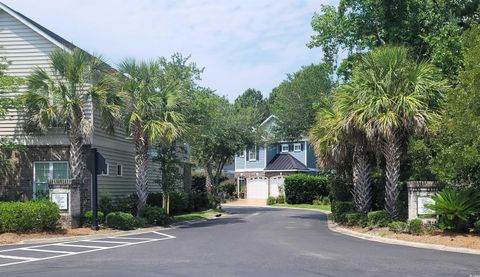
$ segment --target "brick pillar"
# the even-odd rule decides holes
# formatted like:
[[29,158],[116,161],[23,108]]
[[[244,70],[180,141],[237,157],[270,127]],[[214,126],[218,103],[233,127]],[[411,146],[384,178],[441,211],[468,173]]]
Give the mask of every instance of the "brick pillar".
[[81,182],[77,180],[73,179],[58,179],[54,180],[49,180],[49,192],[50,200],[60,206],[60,214],[61,218],[60,221],[63,228],[75,228],[80,227],[82,214],[82,189]]

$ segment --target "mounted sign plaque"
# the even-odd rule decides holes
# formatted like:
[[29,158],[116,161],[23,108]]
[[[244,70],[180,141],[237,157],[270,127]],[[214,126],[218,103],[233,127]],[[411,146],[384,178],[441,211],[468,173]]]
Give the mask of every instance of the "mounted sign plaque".
[[418,201],[417,212],[418,215],[428,215],[436,213],[432,210],[425,207],[427,205],[431,204],[435,204],[434,200],[430,197],[418,197]]
[[61,211],[68,211],[68,206],[69,208],[68,201],[68,193],[51,193],[50,197],[51,202],[52,202],[58,205]]

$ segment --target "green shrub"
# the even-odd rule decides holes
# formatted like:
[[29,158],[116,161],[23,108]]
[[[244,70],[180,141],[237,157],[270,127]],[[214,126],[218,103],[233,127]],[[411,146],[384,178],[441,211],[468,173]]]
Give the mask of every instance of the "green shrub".
[[312,203],[314,205],[330,205],[330,201],[328,197],[327,196],[324,196],[320,197],[318,199],[314,199]]
[[119,211],[132,214],[137,214],[137,210],[138,196],[134,193],[127,196],[117,199],[114,206],[115,211]]
[[346,214],[355,212],[354,204],[351,202],[335,201],[332,207],[332,216],[334,221],[338,223],[347,223]]
[[136,228],[137,224],[135,217],[132,214],[123,212],[111,212],[113,213],[109,213],[106,217],[106,225],[111,228],[115,229],[124,230],[132,230]]
[[[92,225],[93,219],[93,214],[91,210],[85,212],[82,219],[82,224],[84,227],[88,227]],[[103,212],[99,211],[97,211],[97,223],[99,224],[103,224],[105,219],[104,214]]]
[[140,218],[144,218],[148,224],[153,225],[158,225],[163,226],[168,224],[169,220],[169,218],[164,209],[154,206],[148,206],[139,210],[138,215]]
[[176,214],[188,211],[189,203],[188,194],[183,192],[173,192],[175,193],[170,193],[170,212],[174,214]]
[[272,205],[276,204],[276,198],[272,196],[269,196],[267,199],[266,204],[268,205]]
[[356,226],[354,225],[362,226],[362,227],[366,226],[367,221],[365,216],[363,214],[359,213],[346,213],[345,215],[346,223],[351,226]]
[[328,178],[321,176],[314,176],[303,174],[295,174],[286,177],[284,183],[284,187],[286,199],[286,202],[290,204],[311,204],[313,200],[322,196],[327,196],[328,194],[327,186],[328,182]]
[[408,232],[408,227],[409,227],[408,223],[401,221],[394,221],[389,223],[388,222],[388,226],[389,230],[393,232],[398,234],[399,233],[404,233]]
[[219,192],[224,192],[225,194],[225,198],[230,199],[235,198],[236,194],[237,194],[236,192],[237,186],[234,180],[227,180],[220,183],[219,188]]
[[98,202],[98,210],[100,210],[106,214],[107,214],[116,210],[115,209],[112,198],[108,195],[101,195]]
[[468,223],[476,214],[480,213],[480,193],[469,189],[449,188],[451,189],[446,189],[434,195],[432,198],[435,202],[435,204],[425,206],[433,210],[439,217],[439,227],[444,230],[465,231],[469,227]]
[[345,202],[349,202],[353,201],[352,195],[353,185],[351,180],[345,178],[335,177],[328,177],[327,188],[329,192],[330,203],[331,202],[340,201]]
[[208,196],[209,195],[205,192],[194,192],[190,194],[189,198],[189,202],[188,206],[190,210],[195,211],[199,211],[206,210],[211,208],[211,205]]
[[414,219],[410,221],[408,225],[408,229],[409,233],[415,235],[419,235],[423,233],[423,224],[422,220],[418,219]]
[[480,219],[478,220],[474,223],[474,231],[478,233],[480,233]]
[[7,232],[21,232],[44,231],[53,230],[58,227],[58,221],[60,218],[60,212],[59,208],[56,204],[46,201],[31,201],[27,202],[0,202],[0,233]]
[[385,211],[381,210],[379,211],[373,211],[369,212],[367,216],[368,220],[368,226],[373,227],[386,227],[391,220],[389,214]]
[[192,192],[206,192],[206,178],[205,174],[193,174],[192,177],[192,184],[191,186]]
[[153,206],[162,207],[163,195],[162,193],[157,192],[155,193],[149,193],[147,197],[147,205],[149,206]]
[[281,204],[285,204],[285,199],[284,195],[279,195],[276,199],[276,203]]

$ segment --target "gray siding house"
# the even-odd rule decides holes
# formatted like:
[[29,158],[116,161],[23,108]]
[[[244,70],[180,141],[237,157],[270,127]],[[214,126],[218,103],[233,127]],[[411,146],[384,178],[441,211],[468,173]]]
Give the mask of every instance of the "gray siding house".
[[[46,135],[29,135],[23,131],[23,114],[21,110],[11,110],[5,118],[0,119],[0,137],[12,139],[18,143],[26,145],[27,149],[24,153],[16,153],[12,158],[15,167],[13,171],[0,175],[0,198],[7,199],[33,199],[37,194],[46,190],[48,179],[64,179],[69,177],[69,142],[65,133],[62,128],[51,128]],[[77,47],[23,15],[0,2],[0,56],[4,57],[10,63],[6,74],[22,77],[28,76],[35,67],[42,67],[48,70],[50,63],[49,55],[54,49],[59,48],[69,51]],[[99,194],[107,194],[114,198],[135,192],[135,173],[133,143],[126,135],[124,126],[117,126],[114,136],[107,134],[102,128],[101,118],[94,105],[85,108],[86,115],[92,122],[93,127],[87,148],[94,147],[106,158],[108,169],[98,178]],[[149,174],[151,191],[159,191],[159,185],[153,181],[160,178],[158,165],[151,163],[151,168]],[[88,194],[88,179],[84,189]],[[22,87],[18,93],[24,91],[26,87]]]
[[[239,192],[246,192],[245,197],[255,199],[265,199],[269,196],[278,196],[281,192],[284,177],[294,173],[298,173],[317,174],[315,152],[306,138],[293,141],[281,141],[257,145],[251,149],[246,149],[241,153],[237,154],[234,159],[235,167],[235,176]],[[278,119],[273,114],[259,125],[266,130],[267,134],[272,132],[273,127]]]

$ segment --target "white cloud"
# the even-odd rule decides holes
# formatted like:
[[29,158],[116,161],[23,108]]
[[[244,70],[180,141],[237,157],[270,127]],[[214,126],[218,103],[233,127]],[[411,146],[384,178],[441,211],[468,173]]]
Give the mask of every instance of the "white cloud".
[[303,65],[320,62],[322,52],[318,49],[308,49],[305,45],[313,32],[310,26],[311,17],[321,4],[334,4],[338,1],[288,0],[277,1],[273,0],[256,1],[252,0],[216,1],[212,0],[158,1],[152,0],[86,0],[82,1],[68,0],[61,1],[49,0],[4,0],[6,4],[22,13],[86,50],[101,54],[113,63],[117,63],[124,57],[135,57],[145,59],[152,59],[159,56],[168,56],[175,52],[180,52],[186,55],[192,54],[192,59],[205,68],[202,84],[217,90],[219,94],[226,95],[232,100],[247,88],[251,87],[259,89],[266,95],[285,78],[285,74],[296,71]]

